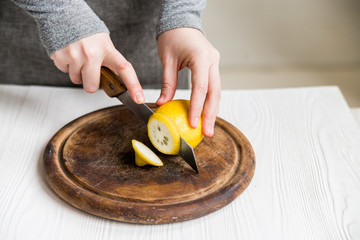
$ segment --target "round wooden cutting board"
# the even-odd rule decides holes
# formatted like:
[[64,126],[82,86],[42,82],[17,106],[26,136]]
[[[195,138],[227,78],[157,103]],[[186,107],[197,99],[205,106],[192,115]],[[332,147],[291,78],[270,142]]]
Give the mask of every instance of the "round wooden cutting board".
[[[167,156],[156,151],[152,146],[147,136],[146,124],[139,119],[123,106],[116,106],[99,110],[83,116],[71,122],[58,131],[49,142],[44,153],[44,158],[46,179],[52,189],[64,200],[75,207],[92,214],[106,218],[120,221],[134,223],[155,224],[176,222],[188,220],[203,216],[215,211],[225,206],[242,193],[248,185],[253,177],[255,166],[255,158],[253,150],[247,138],[236,128],[221,118],[217,118],[213,138],[206,138],[194,149],[199,171],[198,175],[180,156]],[[139,167],[135,165],[133,149],[131,143],[132,138],[138,140],[152,148],[164,162],[164,166],[160,167],[147,166]],[[153,109],[155,104],[149,104]]]

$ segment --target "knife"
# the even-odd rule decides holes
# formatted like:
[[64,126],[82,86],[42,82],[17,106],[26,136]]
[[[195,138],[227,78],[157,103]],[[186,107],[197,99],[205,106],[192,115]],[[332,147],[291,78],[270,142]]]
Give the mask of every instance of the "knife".
[[[115,73],[107,67],[101,66],[100,82],[100,86],[105,92],[109,97],[116,97],[131,111],[141,119],[147,123],[149,118],[154,112],[145,104],[138,104],[134,102],[121,78]],[[179,154],[190,166],[194,170],[199,173],[195,156],[193,149],[183,138],[180,138],[180,149]]]

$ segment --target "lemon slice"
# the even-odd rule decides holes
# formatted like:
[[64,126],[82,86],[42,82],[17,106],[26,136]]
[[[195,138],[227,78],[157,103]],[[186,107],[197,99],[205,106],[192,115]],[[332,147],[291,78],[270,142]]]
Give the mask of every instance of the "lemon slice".
[[132,145],[135,152],[135,162],[137,166],[151,165],[156,166],[163,166],[163,162],[160,159],[152,150],[142,143],[134,139],[132,141]]
[[178,154],[180,149],[180,137],[182,137],[188,144],[194,148],[200,143],[204,136],[202,133],[202,120],[200,117],[198,127],[194,129],[190,125],[188,121],[188,116],[190,108],[190,101],[181,99],[177,100],[173,100],[166,103],[155,110],[155,113],[150,116],[148,123],[148,135],[151,142],[157,150],[165,154],[174,155]]
[[158,113],[155,113],[150,116],[147,127],[148,127],[148,135],[151,142],[156,149],[165,154],[172,155],[177,155],[180,149],[180,136],[178,131],[174,123],[166,116]]

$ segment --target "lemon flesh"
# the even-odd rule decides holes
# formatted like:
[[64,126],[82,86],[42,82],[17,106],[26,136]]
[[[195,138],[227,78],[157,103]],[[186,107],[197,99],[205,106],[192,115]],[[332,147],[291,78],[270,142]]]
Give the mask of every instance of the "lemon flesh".
[[180,149],[180,136],[178,131],[176,127],[172,121],[166,116],[158,113],[155,113],[150,116],[147,127],[148,127],[148,135],[151,142],[156,149],[161,152],[165,154],[172,155],[177,155]]
[[156,166],[163,166],[163,162],[160,159],[152,150],[142,143],[141,142],[134,139],[133,141],[132,139],[132,145],[135,152],[135,162],[137,166],[151,165]]
[[165,154],[173,155],[178,154],[180,147],[180,137],[182,137],[190,146],[194,148],[200,143],[204,136],[202,133],[202,118],[199,119],[199,123],[197,128],[192,128],[189,123],[188,119],[190,107],[190,101],[186,100],[179,99],[168,102],[156,109],[154,114],[149,118],[148,125],[148,135],[152,144],[153,144],[156,149]]

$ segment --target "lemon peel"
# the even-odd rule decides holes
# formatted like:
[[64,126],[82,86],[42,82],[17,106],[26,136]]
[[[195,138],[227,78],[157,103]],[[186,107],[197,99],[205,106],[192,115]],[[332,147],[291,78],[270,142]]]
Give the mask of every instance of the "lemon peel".
[[190,107],[190,101],[181,99],[173,100],[168,102],[156,109],[154,114],[150,116],[148,123],[148,135],[151,142],[157,150],[163,153],[173,155],[178,154],[180,147],[180,137],[182,137],[188,144],[194,148],[201,142],[204,136],[202,132],[202,120],[200,117],[197,128],[192,128],[189,123],[188,119]]

